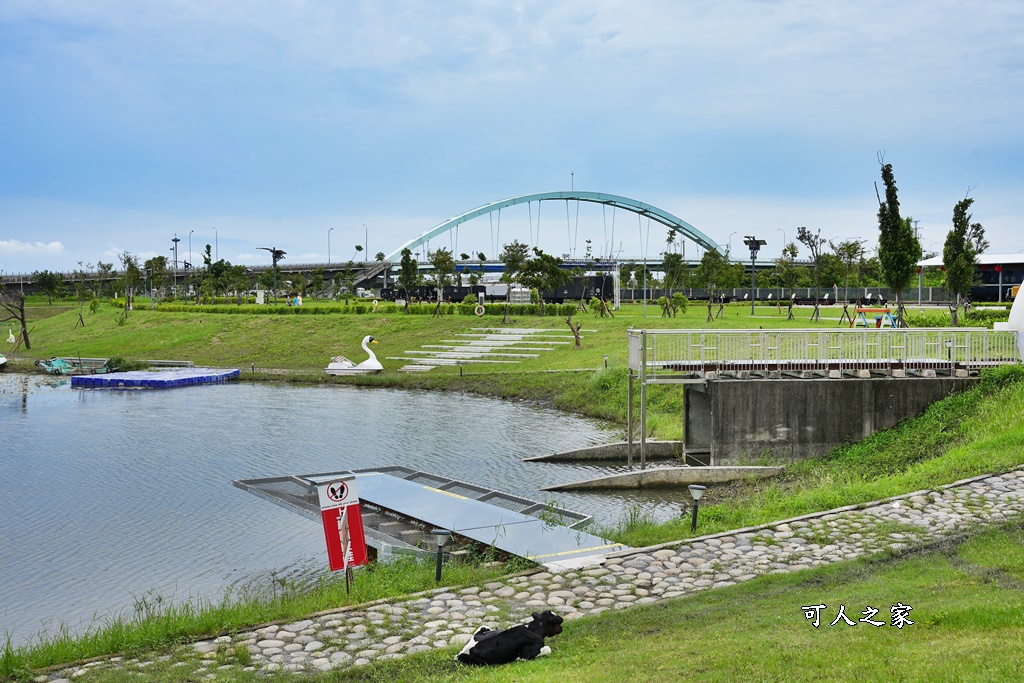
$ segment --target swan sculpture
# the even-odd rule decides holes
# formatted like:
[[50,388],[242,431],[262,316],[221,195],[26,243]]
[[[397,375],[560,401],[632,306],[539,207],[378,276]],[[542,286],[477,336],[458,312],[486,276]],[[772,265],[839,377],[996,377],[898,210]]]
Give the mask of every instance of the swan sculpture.
[[16,339],[10,327],[9,329],[9,335],[7,341],[12,344],[16,342]]
[[362,342],[362,348],[368,355],[369,358],[357,364],[343,356],[332,357],[331,362],[325,370],[328,374],[337,375],[344,375],[367,374],[379,373],[383,370],[383,366],[369,347],[369,344],[377,344],[372,335],[367,335]]

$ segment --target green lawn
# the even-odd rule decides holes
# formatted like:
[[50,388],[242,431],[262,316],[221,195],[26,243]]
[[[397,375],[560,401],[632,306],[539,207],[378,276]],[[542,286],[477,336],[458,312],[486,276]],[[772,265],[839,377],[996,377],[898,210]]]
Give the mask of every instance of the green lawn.
[[[432,651],[400,660],[313,676],[302,680],[347,682],[450,681],[569,683],[619,683],[623,681],[913,681],[1014,681],[1024,679],[1024,589],[1001,569],[999,549],[1018,544],[1024,529],[1019,520],[1009,527],[978,534],[958,548],[956,541],[904,556],[867,559],[792,574],[763,577],[737,586],[567,622],[562,634],[550,641],[552,656],[483,670],[451,661],[458,648]],[[148,680],[175,682],[197,680],[198,661],[190,657],[152,665],[144,670]],[[139,674],[129,669],[90,673],[87,681],[135,681]],[[233,668],[217,671],[216,680],[233,681],[266,680],[266,676]],[[899,603],[912,607],[907,616],[915,623],[892,627],[891,607]],[[803,606],[826,604],[817,629],[805,616]],[[873,620],[885,622],[877,627],[859,621],[868,607],[879,609]],[[837,617],[840,604],[854,625],[830,624]],[[224,663],[235,661],[226,653]]]
[[[81,327],[78,308],[35,306],[30,310],[32,351],[20,353],[22,367],[30,367],[32,359],[56,356],[107,357],[117,354],[131,359],[190,360],[198,364],[256,369],[256,377],[470,392],[501,397],[542,401],[560,409],[625,424],[626,412],[627,329],[641,329],[836,328],[839,311],[826,308],[821,322],[809,322],[810,309],[797,309],[797,320],[787,321],[786,310],[760,306],[755,317],[744,304],[726,306],[723,316],[707,324],[707,307],[695,305],[676,318],[661,318],[659,306],[648,304],[646,318],[642,304],[628,304],[612,318],[599,318],[588,312],[574,318],[583,324],[582,349],[566,344],[515,365],[468,364],[463,367],[440,367],[420,376],[396,372],[406,362],[388,359],[485,327],[501,327],[501,316],[448,315],[437,319],[429,315],[408,315],[402,312],[347,314],[338,302],[310,302],[309,307],[338,312],[321,315],[293,315],[282,305],[283,315],[213,313],[209,307],[194,307],[194,312],[150,312],[144,302],[123,321],[118,321],[122,311],[104,302],[95,314],[85,311]],[[648,429],[652,436],[669,439],[681,437],[681,392],[678,388],[654,387],[648,390]],[[360,341],[369,333],[379,341],[375,351],[386,369],[382,375],[366,377],[328,378],[322,371],[333,355],[361,358]],[[516,316],[506,327],[549,328],[573,339],[564,319],[552,316]],[[255,310],[221,306],[214,310]]]

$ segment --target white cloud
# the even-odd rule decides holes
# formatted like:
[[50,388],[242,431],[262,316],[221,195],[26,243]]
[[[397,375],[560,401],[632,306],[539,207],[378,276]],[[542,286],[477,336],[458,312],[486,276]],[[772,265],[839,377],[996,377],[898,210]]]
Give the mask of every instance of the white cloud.
[[64,253],[64,247],[63,243],[59,241],[45,242],[30,242],[13,239],[8,240],[0,239],[0,254],[11,255],[55,255]]

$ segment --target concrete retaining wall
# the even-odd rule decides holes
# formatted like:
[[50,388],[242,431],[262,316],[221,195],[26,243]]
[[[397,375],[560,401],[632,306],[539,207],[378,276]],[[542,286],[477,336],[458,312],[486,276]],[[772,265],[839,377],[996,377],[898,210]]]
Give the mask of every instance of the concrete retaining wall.
[[[618,461],[627,462],[627,442],[616,443],[607,444],[546,455],[524,458],[523,462],[564,462],[587,461]],[[650,460],[678,459],[682,457],[683,442],[675,441],[647,441],[645,447],[645,459]],[[639,463],[640,451],[640,444],[638,440],[633,443],[633,459]]]
[[710,485],[750,479],[762,479],[778,475],[783,471],[783,467],[766,467],[740,466],[738,467],[662,467],[615,474],[588,480],[545,487],[540,490],[549,491],[560,491],[672,487],[677,488],[691,484],[699,484]]
[[708,457],[712,465],[729,465],[750,461],[764,454],[783,460],[796,460],[824,454],[836,446],[860,440],[880,430],[892,427],[902,420],[918,415],[930,404],[949,395],[969,389],[977,383],[977,378],[878,378],[831,380],[824,379],[750,380],[710,380],[703,384],[686,384],[684,418],[686,456]]

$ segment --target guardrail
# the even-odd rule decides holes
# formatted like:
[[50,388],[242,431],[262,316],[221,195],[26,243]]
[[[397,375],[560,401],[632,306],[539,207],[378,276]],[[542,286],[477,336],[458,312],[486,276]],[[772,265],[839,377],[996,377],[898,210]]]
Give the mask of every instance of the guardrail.
[[741,377],[778,378],[785,372],[824,372],[830,377],[842,377],[846,373],[881,371],[892,376],[905,376],[906,372],[964,374],[984,367],[1022,362],[1015,331],[996,331],[982,328],[862,329],[830,330],[628,330],[629,368],[648,382],[714,378],[723,374]]

